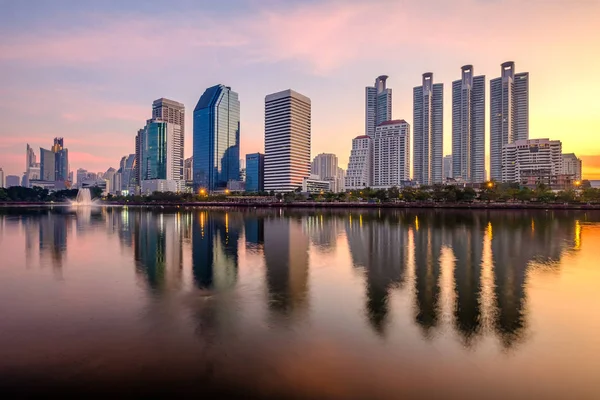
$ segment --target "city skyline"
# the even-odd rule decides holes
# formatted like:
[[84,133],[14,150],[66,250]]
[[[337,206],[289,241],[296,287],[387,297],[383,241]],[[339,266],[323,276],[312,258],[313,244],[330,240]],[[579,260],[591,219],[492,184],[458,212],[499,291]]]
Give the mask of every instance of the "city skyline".
[[[179,100],[191,109],[203,89],[220,81],[230,83],[244,99],[243,131],[240,155],[263,151],[263,95],[291,86],[313,100],[312,154],[327,152],[338,154],[341,166],[346,167],[352,138],[364,133],[364,87],[380,74],[390,75],[388,85],[394,89],[394,119],[403,118],[413,125],[411,88],[418,85],[421,71],[433,71],[437,82],[445,83],[444,114],[444,154],[451,154],[451,103],[450,86],[460,65],[473,64],[479,74],[492,78],[498,75],[498,64],[514,59],[519,71],[531,72],[529,137],[562,140],[564,153],[574,153],[583,160],[583,178],[600,179],[600,144],[595,138],[600,130],[598,107],[591,94],[600,88],[600,80],[592,73],[600,67],[600,57],[584,57],[581,48],[593,48],[599,40],[588,32],[600,14],[599,4],[556,2],[545,6],[543,19],[537,15],[536,5],[505,1],[490,2],[470,1],[450,5],[438,3],[430,18],[440,33],[426,32],[418,44],[397,34],[382,21],[365,21],[364,15],[379,11],[385,21],[402,20],[415,25],[424,5],[377,2],[369,3],[326,1],[321,3],[271,2],[265,6],[243,1],[235,13],[219,4],[202,10],[204,23],[191,23],[200,12],[197,6],[181,3],[168,14],[161,13],[161,24],[182,21],[159,42],[146,39],[158,20],[149,12],[160,4],[151,2],[142,14],[134,1],[126,5],[98,4],[96,17],[85,11],[87,6],[58,1],[50,9],[40,1],[37,8],[10,3],[2,31],[8,34],[0,59],[0,71],[11,77],[5,89],[7,95],[0,103],[0,114],[7,125],[0,135],[0,165],[7,174],[22,175],[25,142],[36,149],[55,136],[66,137],[71,169],[105,170],[110,166],[116,167],[121,156],[133,152],[122,138],[132,136],[147,117],[147,108],[153,99],[163,96]],[[215,14],[239,23],[241,35],[204,35],[214,27],[209,21]],[[181,59],[165,63],[159,60],[159,50],[176,42]],[[186,114],[186,157],[191,156],[191,113]],[[385,41],[364,43],[364,36],[381,28]],[[387,51],[385,57],[365,57],[366,50]],[[316,27],[310,35],[301,34],[308,20]],[[498,35],[504,24],[511,24],[510,34]],[[556,79],[567,70],[578,70],[566,79]],[[199,57],[207,61],[200,67],[189,62]],[[486,115],[486,145],[489,139],[489,115]],[[441,46],[445,48],[432,57],[429,50]],[[558,31],[552,27],[567,24],[571,29]],[[509,11],[519,3],[519,16]],[[493,21],[482,17],[492,14],[498,17]],[[146,57],[159,62],[141,63]],[[486,167],[489,163],[489,150],[486,146]],[[481,19],[472,26],[465,22]],[[517,38],[528,38],[517,45]],[[110,18],[116,15],[135,18]],[[28,31],[35,23],[37,31]]]

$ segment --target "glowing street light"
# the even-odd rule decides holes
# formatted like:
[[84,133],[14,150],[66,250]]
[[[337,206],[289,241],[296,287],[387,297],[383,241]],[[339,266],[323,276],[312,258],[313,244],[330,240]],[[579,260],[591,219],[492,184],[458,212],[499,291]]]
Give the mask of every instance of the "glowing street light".
[[230,194],[230,190],[229,189],[225,189],[225,193],[226,195]]
[[203,187],[202,190],[201,188],[199,192],[200,194],[201,195],[205,195],[206,193],[206,191]]
[[488,182],[487,186],[489,187],[487,188],[493,188],[494,185],[493,182]]
[[574,182],[575,186],[578,187],[581,185],[581,182],[578,180]]

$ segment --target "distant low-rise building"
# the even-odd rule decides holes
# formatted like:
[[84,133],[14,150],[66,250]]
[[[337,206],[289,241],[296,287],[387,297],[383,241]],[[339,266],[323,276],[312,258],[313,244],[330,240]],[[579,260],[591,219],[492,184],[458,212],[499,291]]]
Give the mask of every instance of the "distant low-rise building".
[[561,142],[557,140],[541,139],[520,140],[504,145],[502,152],[502,182],[518,182],[524,184],[531,185],[535,182],[544,183],[552,181],[553,177],[557,177],[562,174],[563,169],[562,146]]
[[21,180],[19,177],[20,176],[12,175],[7,175],[5,179],[6,179],[6,184],[5,182],[6,188],[9,188],[15,186],[20,186]]
[[141,186],[142,194],[147,195],[151,194],[154,192],[178,192],[178,182],[174,180],[156,179],[152,179],[150,180],[143,180]]
[[312,193],[314,194],[324,192],[331,192],[331,182],[327,180],[322,180],[316,175],[311,175],[308,177],[303,178],[302,187],[302,191],[306,193]]

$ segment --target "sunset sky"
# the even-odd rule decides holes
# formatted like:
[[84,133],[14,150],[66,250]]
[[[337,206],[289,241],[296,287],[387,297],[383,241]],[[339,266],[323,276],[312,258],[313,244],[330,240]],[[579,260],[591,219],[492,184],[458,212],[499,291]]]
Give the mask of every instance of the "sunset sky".
[[[489,80],[499,76],[502,61],[515,61],[517,72],[530,72],[530,138],[547,137],[563,141],[563,152],[574,152],[584,160],[584,178],[600,180],[600,0],[370,0],[208,0],[92,0],[0,0],[0,120],[0,165],[7,174],[22,174],[25,168],[25,145],[31,143],[39,157],[39,147],[51,148],[53,137],[63,136],[73,172],[80,167],[97,172],[118,166],[121,156],[134,152],[134,135],[150,116],[152,100],[166,97],[186,104],[186,157],[192,154],[192,111],[205,88],[222,82],[240,94],[241,110],[241,155],[263,150],[264,95],[291,87],[312,99],[312,155],[327,151],[338,154],[341,166],[346,169],[352,138],[364,132],[364,89],[380,74],[389,75],[388,86],[393,89],[393,118],[403,118],[412,124],[412,87],[420,85],[422,72],[434,72],[434,81],[445,83],[444,154],[451,154],[451,81],[460,78],[460,66],[473,63],[476,74],[487,75],[486,94],[489,103]],[[489,127],[486,123],[486,154],[489,150]]]

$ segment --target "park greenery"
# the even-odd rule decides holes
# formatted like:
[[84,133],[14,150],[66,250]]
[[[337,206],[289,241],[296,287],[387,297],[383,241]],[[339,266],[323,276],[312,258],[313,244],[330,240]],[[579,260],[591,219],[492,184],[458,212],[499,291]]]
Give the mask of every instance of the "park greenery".
[[[381,189],[368,188],[337,193],[325,192],[314,194],[302,193],[299,187],[295,192],[285,193],[263,192],[259,193],[231,192],[209,194],[204,191],[197,193],[162,193],[158,192],[148,195],[131,195],[127,196],[109,195],[102,197],[102,189],[91,187],[92,197],[103,201],[123,203],[161,203],[214,202],[240,200],[253,196],[269,197],[275,201],[288,203],[309,201],[326,202],[411,203],[471,203],[475,202],[496,203],[556,203],[561,204],[600,203],[600,189],[584,184],[577,188],[553,192],[548,186],[541,184],[533,189],[515,184],[498,184],[494,182],[487,182],[479,189],[449,185],[437,185],[429,186]],[[12,187],[7,189],[0,188],[0,202],[64,202],[77,196],[77,189],[52,192],[38,187],[30,188]]]

